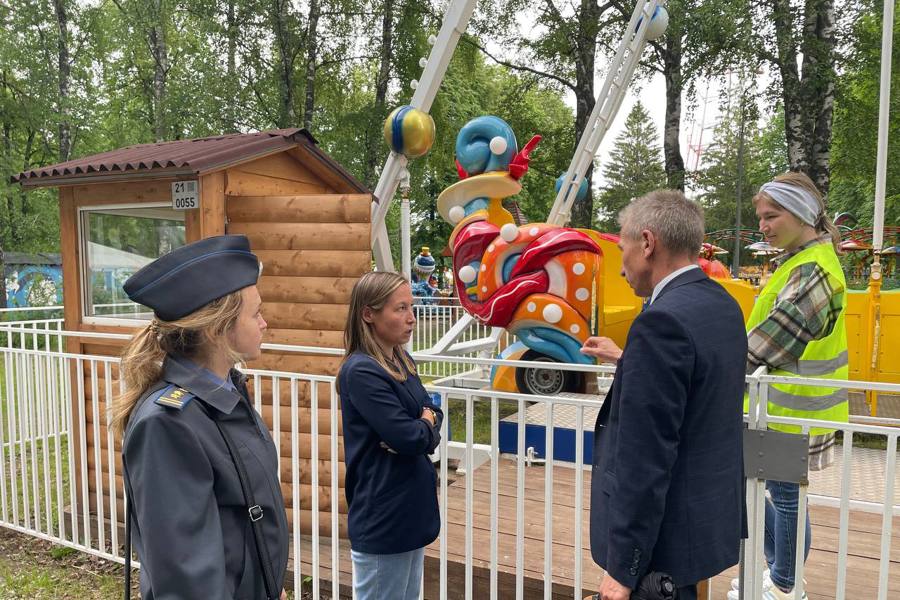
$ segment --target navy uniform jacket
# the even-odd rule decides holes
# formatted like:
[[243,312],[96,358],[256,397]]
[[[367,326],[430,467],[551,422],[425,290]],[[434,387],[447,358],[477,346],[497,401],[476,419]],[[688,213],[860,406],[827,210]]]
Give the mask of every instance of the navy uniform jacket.
[[[440,529],[435,470],[428,456],[440,443],[439,431],[443,413],[435,406],[416,375],[411,375],[403,382],[396,381],[371,357],[362,353],[352,353],[342,365],[338,378],[341,401],[346,472],[345,489],[348,505],[348,527],[352,550],[372,554],[390,554],[406,552],[426,546],[437,538]],[[419,418],[424,406],[432,409],[439,419],[436,428]],[[384,449],[382,442],[394,451]]]
[[252,530],[237,473],[221,434],[201,404],[228,430],[244,461],[255,500],[263,509],[262,527],[277,586],[276,593],[280,594],[287,564],[289,535],[280,485],[275,447],[267,428],[249,402],[243,375],[233,369],[231,379],[239,394],[210,379],[210,373],[188,361],[169,358],[165,361],[162,381],[148,390],[131,416],[124,436],[123,453],[125,484],[131,503],[134,546],[141,564],[141,592],[144,600],[189,600],[198,599],[257,600],[266,596]]
[[700,269],[691,269],[672,280],[632,324],[612,385],[597,419],[591,489],[591,550],[594,560],[620,583],[633,589],[646,572],[661,571],[670,574],[678,586],[690,585],[717,574],[738,562],[739,542],[746,528],[742,460],[742,403],[747,347],[747,340],[740,308],[720,285],[710,280]]

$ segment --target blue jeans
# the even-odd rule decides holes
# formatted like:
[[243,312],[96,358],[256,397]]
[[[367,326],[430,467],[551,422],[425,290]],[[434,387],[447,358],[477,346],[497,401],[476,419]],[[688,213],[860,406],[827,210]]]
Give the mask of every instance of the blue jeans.
[[[785,591],[792,590],[794,586],[799,494],[799,484],[766,480],[766,487],[771,498],[766,500],[765,513],[765,534],[764,551],[769,568],[772,581],[775,585]],[[808,510],[806,512],[804,563],[809,554],[811,542],[811,528]]]
[[351,557],[353,565],[353,589],[356,600],[419,600],[424,561],[424,547],[413,551],[395,554],[369,554],[351,550]]

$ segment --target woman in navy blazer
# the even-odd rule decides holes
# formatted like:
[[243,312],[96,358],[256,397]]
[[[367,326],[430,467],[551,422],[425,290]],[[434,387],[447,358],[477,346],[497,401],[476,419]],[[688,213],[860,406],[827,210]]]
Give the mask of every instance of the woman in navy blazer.
[[424,559],[424,547],[436,539],[440,529],[435,470],[428,456],[439,444],[443,413],[431,401],[417,375],[414,362],[404,350],[415,324],[410,285],[401,275],[389,272],[372,272],[363,276],[354,286],[344,335],[347,354],[337,376],[341,401],[346,472],[345,488],[349,509],[348,521],[355,597],[359,600],[413,600],[419,598]]

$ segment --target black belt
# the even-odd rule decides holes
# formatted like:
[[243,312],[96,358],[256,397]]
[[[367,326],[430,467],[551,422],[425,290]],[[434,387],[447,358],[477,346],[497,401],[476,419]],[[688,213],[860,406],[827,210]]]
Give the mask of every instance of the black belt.
[[[254,536],[259,564],[262,570],[267,600],[279,600],[280,594],[276,588],[274,575],[267,547],[264,543],[260,522],[263,516],[263,509],[255,502],[246,469],[245,465],[231,437],[215,418],[208,411],[201,401],[199,406],[216,425],[225,443],[236,469]],[[125,600],[130,600],[131,582],[131,530],[130,501],[126,504],[125,513],[125,544],[126,548],[125,561],[125,585],[124,596]]]

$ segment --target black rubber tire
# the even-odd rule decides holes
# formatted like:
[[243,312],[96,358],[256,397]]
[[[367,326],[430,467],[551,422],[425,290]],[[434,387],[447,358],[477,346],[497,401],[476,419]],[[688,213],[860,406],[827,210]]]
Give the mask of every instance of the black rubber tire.
[[[584,374],[576,371],[567,371],[555,369],[518,367],[515,374],[517,387],[520,393],[534,395],[553,395],[564,392],[571,393],[579,393],[584,391]],[[533,350],[527,350],[520,360],[539,362],[560,362],[553,358]]]

